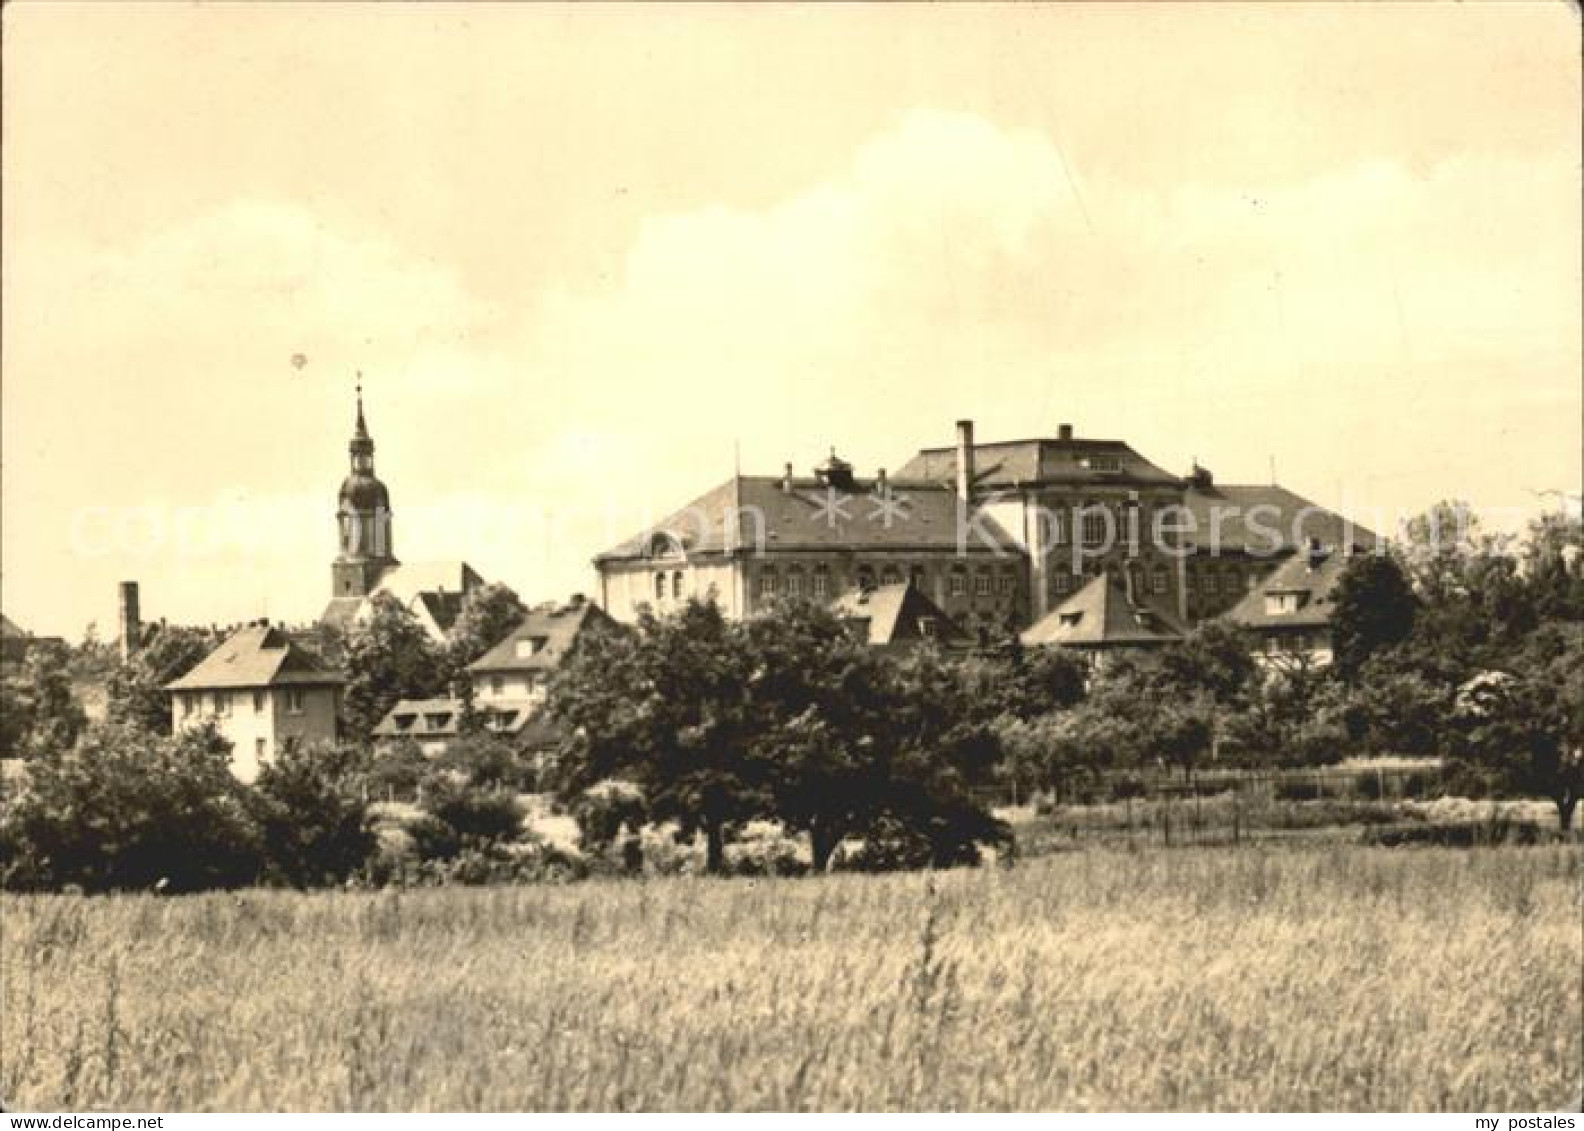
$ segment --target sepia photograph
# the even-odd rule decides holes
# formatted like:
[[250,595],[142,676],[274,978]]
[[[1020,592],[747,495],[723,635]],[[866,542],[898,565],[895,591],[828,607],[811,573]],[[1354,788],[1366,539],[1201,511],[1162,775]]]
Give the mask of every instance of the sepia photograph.
[[0,17],[0,1106],[7,1128],[133,1131],[240,1113],[1131,1113],[1148,1124],[1208,1113],[1434,1114],[1457,1131],[1578,1131],[1584,1092],[1584,25],[1578,2],[713,3],[7,2]]

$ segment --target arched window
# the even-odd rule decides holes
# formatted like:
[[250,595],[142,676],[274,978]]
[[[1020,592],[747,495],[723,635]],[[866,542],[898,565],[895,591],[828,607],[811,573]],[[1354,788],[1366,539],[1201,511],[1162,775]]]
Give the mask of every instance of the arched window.
[[872,567],[865,565],[858,567],[857,575],[858,587],[865,592],[875,589],[875,576]]
[[763,597],[774,597],[777,592],[777,575],[775,569],[767,566],[759,575],[759,594]]
[[787,583],[787,595],[794,598],[802,597],[803,592],[803,578],[801,569],[794,569],[788,572]]
[[680,571],[675,571],[672,575],[672,594],[674,599],[680,600],[683,595],[683,573]]
[[812,579],[812,594],[815,598],[822,599],[828,597],[829,587],[829,572],[827,566],[820,565],[815,568]]
[[888,565],[884,567],[881,576],[881,583],[887,585],[899,584],[901,581],[901,573],[898,567],[894,565]]
[[657,601],[664,601],[666,594],[666,576],[663,570],[654,574],[654,596]]

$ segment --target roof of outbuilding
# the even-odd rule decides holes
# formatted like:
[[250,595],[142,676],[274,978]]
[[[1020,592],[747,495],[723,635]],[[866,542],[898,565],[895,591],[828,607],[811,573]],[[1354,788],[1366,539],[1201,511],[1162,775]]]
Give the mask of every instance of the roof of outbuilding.
[[[372,730],[373,736],[387,738],[432,738],[453,737],[458,734],[464,704],[459,699],[443,698],[399,700]],[[521,733],[541,706],[537,701],[524,699],[496,699],[485,702],[475,701],[474,711],[481,716],[492,716],[498,721],[493,724],[486,722],[486,733],[517,735]],[[444,716],[438,724],[433,723],[434,716]],[[402,719],[411,720],[403,726]]]
[[1021,635],[1024,645],[1058,645],[1080,647],[1132,646],[1166,644],[1180,639],[1186,631],[1172,614],[1148,601],[1130,601],[1122,584],[1106,573],[1096,577]]
[[[595,604],[581,600],[574,604],[536,607],[505,637],[468,666],[468,671],[477,674],[556,670],[575,647],[581,635],[592,627],[612,627],[616,623]],[[532,642],[534,646],[529,655],[519,655],[519,643]]]
[[1226,549],[1258,555],[1278,555],[1317,540],[1322,545],[1342,547],[1350,543],[1364,549],[1374,548],[1378,537],[1370,530],[1279,485],[1193,485],[1185,494],[1184,502],[1194,517],[1193,539],[1200,547],[1211,550]]
[[279,686],[336,686],[344,682],[342,675],[322,665],[318,658],[296,643],[280,628],[266,624],[253,624],[237,630],[185,675],[165,686],[170,691],[248,688]]
[[[641,559],[655,555],[657,535],[662,543],[675,542],[685,556],[762,548],[767,551],[827,549],[957,550],[958,499],[949,485],[894,477],[887,484],[888,494],[875,479],[857,480],[853,491],[830,488],[815,478],[794,478],[788,491],[781,476],[738,476],[726,481],[658,523],[596,557],[596,562]],[[967,552],[1022,552],[1016,541],[986,514],[976,512],[967,542]]]
[[[1078,485],[1179,486],[1181,479],[1152,463],[1122,440],[1042,438],[974,444],[974,488],[986,490],[1009,486],[1054,483]],[[955,481],[957,461],[956,447],[924,448],[899,469],[897,476],[947,484]],[[1086,461],[1097,458],[1097,466],[1088,466]]]
[[[1229,621],[1253,629],[1308,628],[1328,626],[1334,612],[1334,591],[1350,560],[1349,554],[1331,549],[1313,553],[1300,551],[1281,564],[1224,615]],[[1271,611],[1267,598],[1277,594],[1294,594],[1301,596],[1299,607],[1292,612]]]
[[903,640],[925,639],[927,634],[918,622],[928,619],[933,627],[927,633],[943,645],[961,641],[963,634],[946,614],[909,580],[876,586],[867,590],[855,587],[847,589],[832,602],[831,610],[845,620],[864,623],[867,642],[872,645],[887,645]]

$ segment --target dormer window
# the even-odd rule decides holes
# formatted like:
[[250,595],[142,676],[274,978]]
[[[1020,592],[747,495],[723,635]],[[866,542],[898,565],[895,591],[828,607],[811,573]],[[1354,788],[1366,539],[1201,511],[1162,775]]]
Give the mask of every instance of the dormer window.
[[1093,454],[1079,459],[1080,466],[1088,470],[1098,472],[1117,472],[1121,470],[1120,458],[1112,455],[1103,455]]
[[544,643],[544,638],[530,637],[517,640],[515,647],[515,654],[517,659],[527,659],[532,657],[540,651]]
[[1301,591],[1279,591],[1267,593],[1265,597],[1265,613],[1270,616],[1290,615],[1298,612],[1307,605],[1309,593]]
[[1059,614],[1060,624],[1065,627],[1075,627],[1081,622],[1083,615],[1083,611],[1073,611]]

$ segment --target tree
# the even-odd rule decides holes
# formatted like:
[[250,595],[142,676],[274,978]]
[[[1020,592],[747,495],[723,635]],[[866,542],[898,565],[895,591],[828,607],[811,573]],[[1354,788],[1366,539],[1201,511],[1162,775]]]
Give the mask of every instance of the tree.
[[70,676],[70,652],[63,643],[42,640],[33,642],[16,672],[7,671],[0,680],[0,757],[47,758],[70,749],[86,724],[86,716],[74,697]]
[[1584,631],[1539,633],[1511,671],[1488,671],[1460,688],[1457,702],[1458,742],[1454,749],[1455,758],[1505,790],[1548,797],[1555,805],[1561,830],[1568,831],[1584,788]]
[[250,794],[250,807],[262,835],[266,879],[300,889],[342,882],[363,865],[376,845],[363,796],[364,759],[361,752],[351,746],[317,746],[286,749],[263,766]]
[[1207,694],[1219,707],[1239,707],[1257,683],[1260,673],[1254,660],[1252,643],[1246,631],[1226,621],[1212,620],[1198,625],[1182,640],[1165,648],[1160,654],[1158,663],[1162,678],[1181,695]]
[[465,596],[461,610],[448,632],[444,648],[449,681],[454,685],[459,682],[467,682],[466,667],[502,640],[521,623],[528,610],[513,589],[503,583],[490,583],[474,589]]
[[348,634],[345,644],[346,683],[342,704],[343,732],[359,742],[366,741],[372,730],[399,700],[442,695],[446,689],[447,669],[441,652],[414,616],[389,594],[377,593],[372,597],[372,615]]
[[109,721],[133,725],[155,734],[168,734],[172,731],[171,698],[164,690],[165,685],[185,675],[220,643],[219,634],[212,629],[160,624],[147,633],[140,649],[112,672],[107,687],[107,716]]
[[248,809],[246,790],[230,775],[230,746],[209,727],[174,737],[152,735],[133,724],[109,723],[90,727],[71,751],[31,765],[21,794],[6,799],[0,822],[5,887],[58,888],[72,883],[88,891],[160,888],[182,892],[242,885],[258,878],[261,860],[260,835]]
[[1344,679],[1353,680],[1370,656],[1407,638],[1414,624],[1416,601],[1402,568],[1394,558],[1384,555],[1360,554],[1348,562],[1336,587],[1333,600],[1332,631],[1334,661],[1338,672]]
[[742,636],[714,603],[694,600],[663,620],[645,610],[633,633],[592,635],[553,680],[546,710],[568,735],[558,760],[558,795],[571,805],[584,791],[610,779],[628,780],[643,793],[653,821],[677,821],[679,837],[705,836],[707,871],[724,872],[726,835],[731,825],[770,812],[762,768],[749,757],[749,738],[756,728],[747,689],[750,670]]

